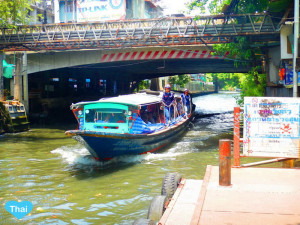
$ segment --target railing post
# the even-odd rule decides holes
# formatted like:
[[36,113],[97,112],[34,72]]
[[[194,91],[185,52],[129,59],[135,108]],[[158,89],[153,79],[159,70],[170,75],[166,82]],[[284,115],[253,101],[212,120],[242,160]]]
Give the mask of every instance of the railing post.
[[231,184],[231,140],[227,139],[223,139],[219,140],[219,185],[222,186],[230,186]]
[[234,129],[233,146],[233,166],[235,167],[239,167],[240,165],[240,107],[234,107]]

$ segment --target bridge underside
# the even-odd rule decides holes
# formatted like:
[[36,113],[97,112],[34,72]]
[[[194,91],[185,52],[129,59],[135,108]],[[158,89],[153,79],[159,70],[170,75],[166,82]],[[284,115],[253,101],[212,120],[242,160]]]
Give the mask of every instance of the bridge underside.
[[170,59],[168,60],[135,61],[117,62],[113,62],[80,66],[78,67],[72,67],[68,70],[86,70],[86,69],[98,71],[104,76],[129,76],[135,80],[149,79],[159,77],[169,76],[183,74],[208,73],[245,73],[249,71],[251,67],[240,64],[237,68],[234,65],[234,60],[214,59]]
[[52,70],[32,74],[37,74],[42,75],[46,73],[51,76],[55,76],[55,74],[78,74],[78,76],[85,74],[89,74],[93,77],[93,74],[99,74],[102,79],[119,79],[122,77],[128,80],[133,81],[176,75],[185,74],[208,73],[245,73],[250,70],[250,66],[244,65],[241,62],[238,67],[236,67],[233,60],[223,59],[171,59],[165,60],[161,59],[159,60],[149,60],[118,62],[112,62],[93,64],[83,65]]

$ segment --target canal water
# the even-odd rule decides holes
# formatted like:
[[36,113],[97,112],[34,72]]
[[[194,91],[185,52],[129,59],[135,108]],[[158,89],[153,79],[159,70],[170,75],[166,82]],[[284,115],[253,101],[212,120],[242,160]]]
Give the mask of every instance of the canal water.
[[[60,225],[71,224],[83,225],[88,224],[132,224],[135,219],[146,218],[149,205],[153,197],[160,194],[163,176],[168,172],[178,172],[184,177],[190,179],[202,179],[207,165],[218,165],[218,140],[223,137],[232,139],[233,117],[233,108],[236,104],[237,93],[219,93],[193,98],[196,105],[197,117],[184,136],[161,153],[117,158],[109,162],[97,162],[92,159],[86,149],[71,138],[64,135],[65,130],[73,127],[65,126],[61,128],[34,128],[27,132],[15,134],[8,134],[0,136],[0,224],[56,224]],[[5,202],[12,201],[30,201],[33,205],[33,209],[30,214],[19,220],[5,210]]]

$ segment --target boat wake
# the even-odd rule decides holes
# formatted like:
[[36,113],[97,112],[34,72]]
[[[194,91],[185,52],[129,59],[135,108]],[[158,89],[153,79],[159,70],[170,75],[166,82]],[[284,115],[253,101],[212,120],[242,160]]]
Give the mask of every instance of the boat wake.
[[156,153],[150,153],[139,155],[127,155],[116,157],[111,160],[107,161],[97,161],[91,156],[89,152],[85,147],[80,144],[73,146],[63,146],[51,151],[52,154],[59,154],[65,163],[71,166],[76,166],[83,167],[87,166],[106,167],[112,165],[123,163],[123,164],[142,163],[151,163],[154,161],[164,160],[167,158],[170,160],[175,160],[177,156],[179,156],[183,154],[187,154],[188,152],[179,151],[183,148],[181,148],[180,143],[173,147],[169,149],[164,152]]

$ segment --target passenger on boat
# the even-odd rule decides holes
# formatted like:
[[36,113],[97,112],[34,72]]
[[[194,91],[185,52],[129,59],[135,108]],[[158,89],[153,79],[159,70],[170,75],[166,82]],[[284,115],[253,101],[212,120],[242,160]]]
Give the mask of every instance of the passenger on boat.
[[185,115],[186,119],[187,117],[190,113],[191,106],[190,108],[191,102],[191,96],[189,94],[189,90],[187,89],[185,89],[183,94],[181,94],[182,101],[184,106],[185,111]]
[[165,113],[166,123],[170,124],[170,115],[172,115],[174,110],[173,103],[174,105],[174,94],[170,91],[171,89],[170,85],[168,83],[165,87],[165,92],[163,93],[162,100],[164,104],[165,108]]
[[123,114],[122,116],[120,113],[109,113],[109,115],[108,113],[104,122],[115,123],[125,123],[125,119]]
[[182,99],[180,98],[176,98],[176,103],[177,101],[176,106],[177,104],[177,110],[178,116],[182,115],[183,113]]
[[155,119],[154,119],[156,111],[156,105],[154,104],[150,105],[147,106],[148,121],[152,123],[153,124],[155,123]]

